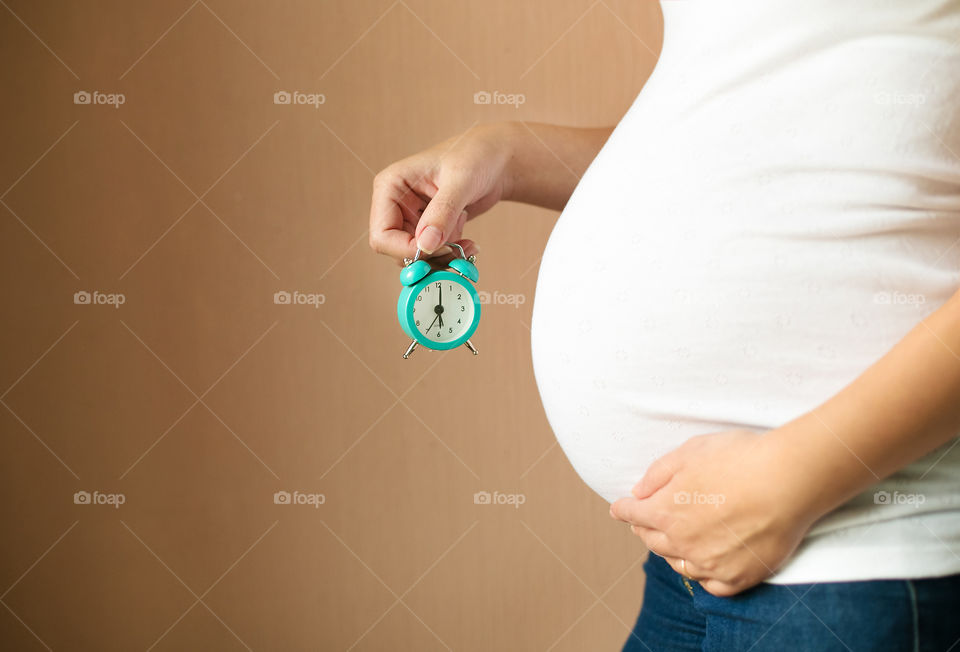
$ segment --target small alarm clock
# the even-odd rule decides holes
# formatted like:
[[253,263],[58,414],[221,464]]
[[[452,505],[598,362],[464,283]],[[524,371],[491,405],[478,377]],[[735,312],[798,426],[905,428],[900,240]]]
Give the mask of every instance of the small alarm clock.
[[420,259],[420,249],[412,259],[404,259],[405,265],[400,274],[400,280],[403,286],[398,301],[397,310],[401,327],[413,339],[403,355],[406,360],[418,345],[435,350],[449,350],[464,344],[475,356],[478,352],[469,339],[477,328],[481,314],[481,306],[478,294],[473,285],[479,278],[474,256],[467,257],[462,247],[455,243],[447,242],[446,244],[459,251],[460,257],[450,261],[447,269],[434,269],[429,262]]

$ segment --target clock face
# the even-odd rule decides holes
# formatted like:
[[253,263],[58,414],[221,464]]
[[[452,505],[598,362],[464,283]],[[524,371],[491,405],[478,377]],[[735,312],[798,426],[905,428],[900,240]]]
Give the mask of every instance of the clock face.
[[416,297],[413,308],[413,321],[416,329],[424,336],[437,343],[448,343],[460,337],[472,326],[475,308],[471,293],[459,282],[447,279],[429,282]]

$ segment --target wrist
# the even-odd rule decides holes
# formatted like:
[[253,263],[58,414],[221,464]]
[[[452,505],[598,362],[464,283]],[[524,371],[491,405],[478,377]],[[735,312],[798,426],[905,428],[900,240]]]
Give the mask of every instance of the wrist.
[[764,434],[759,446],[762,463],[766,469],[767,486],[762,489],[768,491],[779,512],[785,520],[808,527],[842,503],[845,497],[840,497],[835,479],[830,476],[837,471],[825,463],[813,449],[810,438],[803,431],[804,423],[795,421]]
[[517,201],[518,194],[522,194],[518,188],[518,180],[524,177],[523,162],[526,158],[523,154],[524,142],[529,134],[519,122],[500,122],[488,126],[493,132],[493,140],[504,158],[501,173],[502,194],[501,199],[507,201]]

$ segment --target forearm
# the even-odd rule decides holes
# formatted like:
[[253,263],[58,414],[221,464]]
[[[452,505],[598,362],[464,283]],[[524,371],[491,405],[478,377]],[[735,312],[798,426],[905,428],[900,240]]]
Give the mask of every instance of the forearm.
[[612,132],[613,127],[591,128],[579,128],[533,123],[511,122],[502,124],[511,147],[511,156],[507,166],[507,182],[503,199],[527,203],[556,210],[563,208],[586,169]]
[[954,438],[960,430],[960,296],[960,291],[940,308],[922,321],[891,350],[853,382],[821,406],[770,434],[775,453],[792,477],[805,480],[808,508],[819,514],[825,514],[868,487]]

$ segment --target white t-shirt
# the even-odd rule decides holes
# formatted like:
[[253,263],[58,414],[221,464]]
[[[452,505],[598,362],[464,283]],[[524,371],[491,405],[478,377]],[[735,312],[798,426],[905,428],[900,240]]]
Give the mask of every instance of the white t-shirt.
[[[878,1],[803,0],[673,1],[663,2],[666,42],[654,73],[577,187],[548,241],[537,284],[532,327],[533,366],[549,422],[573,466],[588,485],[610,502],[627,495],[652,461],[694,435],[744,427],[757,430],[776,428],[827,400],[859,375],[960,287],[960,3],[944,0]],[[791,559],[771,581],[785,583],[935,576],[960,572],[960,447],[954,440],[820,520]]]

